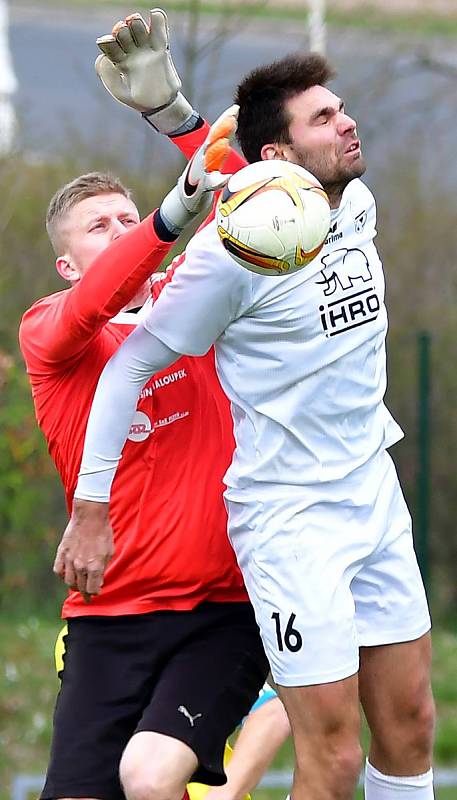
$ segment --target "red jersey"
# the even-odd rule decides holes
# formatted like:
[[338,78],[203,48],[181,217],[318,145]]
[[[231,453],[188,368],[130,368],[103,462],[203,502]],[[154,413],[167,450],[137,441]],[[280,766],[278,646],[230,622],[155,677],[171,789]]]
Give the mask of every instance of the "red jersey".
[[[161,609],[188,610],[205,600],[217,602],[246,601],[247,596],[226,531],[227,520],[222,495],[224,474],[233,453],[232,422],[228,402],[218,383],[213,351],[201,358],[183,357],[150,380],[143,389],[113,486],[109,515],[114,533],[115,554],[107,566],[103,591],[86,605],[78,592],[70,591],[63,608],[63,616],[139,614]],[[20,329],[20,342],[31,384],[37,418],[64,485],[69,510],[72,502],[83,450],[84,436],[93,397],[103,366],[135,326],[135,315],[121,310],[168,253],[171,245],[160,241],[154,231],[151,216],[112,243],[73,287],[37,301],[24,315]],[[185,138],[194,138],[193,150],[207,134],[205,127]],[[168,279],[166,275],[154,283],[154,295]]]

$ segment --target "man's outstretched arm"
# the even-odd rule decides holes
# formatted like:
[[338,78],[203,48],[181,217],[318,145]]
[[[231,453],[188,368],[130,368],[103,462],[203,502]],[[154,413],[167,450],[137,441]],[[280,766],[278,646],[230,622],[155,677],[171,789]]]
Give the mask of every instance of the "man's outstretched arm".
[[[101,53],[95,63],[95,69],[103,85],[114,99],[140,113],[155,130],[169,137],[187,159],[191,158],[208,134],[209,126],[181,93],[181,82],[171,55],[168,19],[164,11],[156,8],[150,11],[148,23],[136,12],[115,24],[111,33],[98,38],[97,43]],[[232,173],[238,171],[247,162],[231,147],[223,172]]]

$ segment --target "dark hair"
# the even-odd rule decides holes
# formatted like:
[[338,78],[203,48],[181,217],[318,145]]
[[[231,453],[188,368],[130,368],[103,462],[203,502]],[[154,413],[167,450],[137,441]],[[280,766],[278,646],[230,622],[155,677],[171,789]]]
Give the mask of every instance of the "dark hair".
[[236,90],[235,101],[240,107],[238,123],[237,137],[245,158],[251,163],[260,160],[262,145],[270,143],[290,143],[289,132],[290,119],[284,109],[285,102],[290,98],[316,85],[324,85],[336,75],[335,71],[326,58],[316,53],[295,53],[269,64],[255,69],[245,77]]

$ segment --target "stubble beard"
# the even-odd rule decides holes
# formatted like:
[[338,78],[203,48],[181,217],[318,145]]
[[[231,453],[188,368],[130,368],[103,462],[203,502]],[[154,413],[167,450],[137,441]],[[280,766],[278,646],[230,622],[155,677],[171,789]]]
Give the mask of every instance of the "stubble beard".
[[297,154],[299,157],[298,164],[310,172],[319,180],[327,194],[332,208],[336,208],[339,204],[344,190],[349,183],[356,178],[360,178],[366,172],[366,163],[362,154],[351,164],[344,167],[335,166],[330,164],[325,157],[319,157],[313,158],[306,154]]

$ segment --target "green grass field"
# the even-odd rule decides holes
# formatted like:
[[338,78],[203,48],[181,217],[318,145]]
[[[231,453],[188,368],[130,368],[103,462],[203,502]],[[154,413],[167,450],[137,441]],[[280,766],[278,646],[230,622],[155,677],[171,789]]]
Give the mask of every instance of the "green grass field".
[[[54,670],[53,651],[55,638],[60,628],[60,621],[51,622],[32,617],[22,621],[0,619],[0,640],[2,644],[2,666],[0,676],[0,717],[2,721],[0,739],[0,800],[10,800],[10,788],[13,777],[19,773],[40,774],[45,770],[50,739],[52,710],[58,683]],[[452,628],[437,628],[434,633],[434,656],[433,679],[438,712],[436,755],[437,765],[457,767],[457,625]],[[291,769],[293,761],[292,749],[289,742],[282,748],[272,767],[276,770]],[[258,789],[255,794],[255,800],[279,800],[285,797],[286,791],[282,789]],[[437,790],[437,800],[457,800],[457,787]]]

